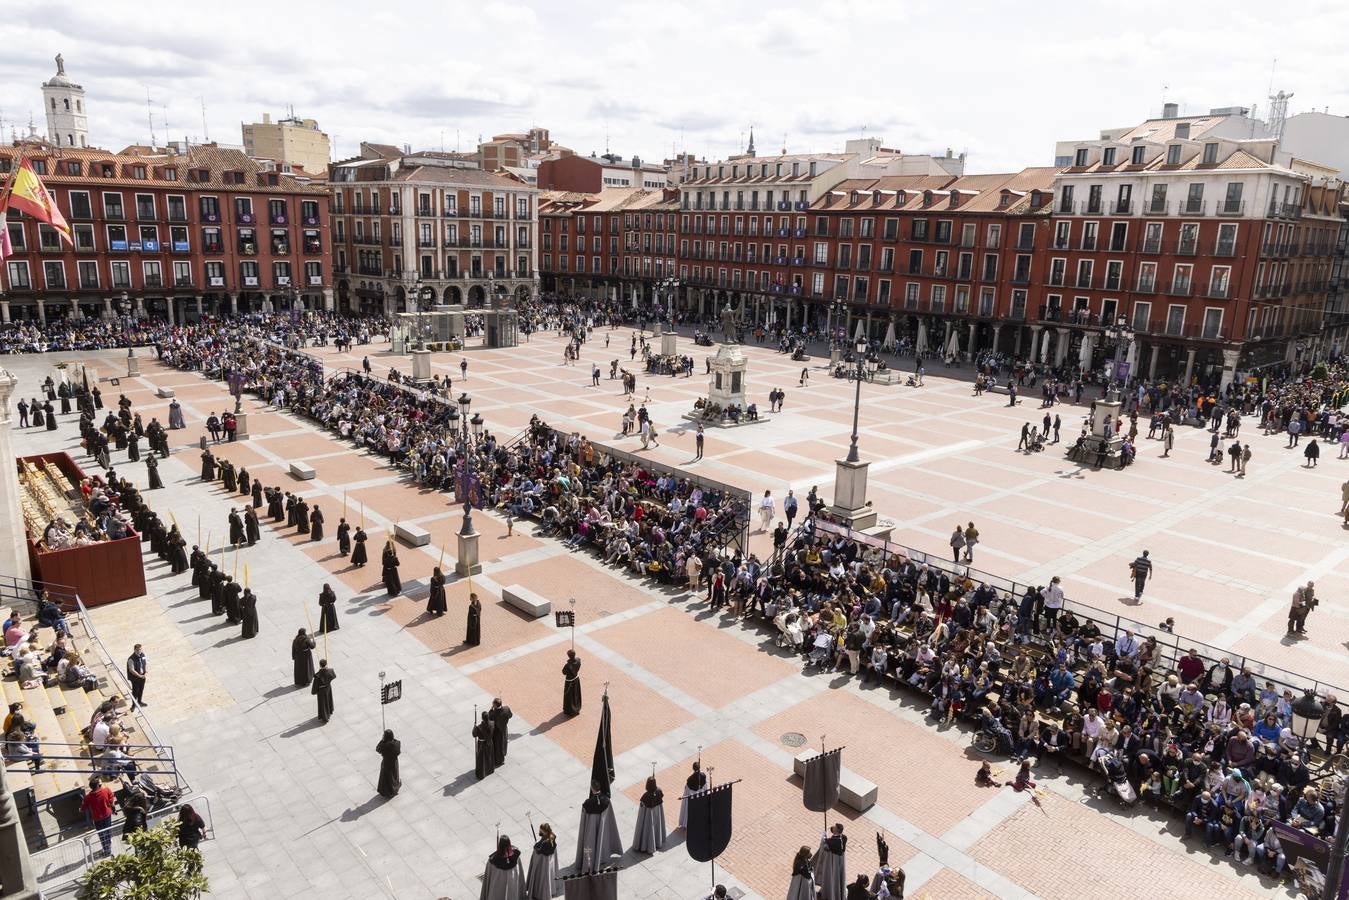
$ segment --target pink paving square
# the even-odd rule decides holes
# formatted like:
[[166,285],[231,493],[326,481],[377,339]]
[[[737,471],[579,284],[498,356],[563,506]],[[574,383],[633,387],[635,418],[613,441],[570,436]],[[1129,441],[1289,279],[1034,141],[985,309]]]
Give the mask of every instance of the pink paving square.
[[978,862],[1000,872],[1030,892],[1046,898],[1123,897],[1139,895],[1139,869],[1133,865],[1102,865],[1102,860],[1132,860],[1146,865],[1147,882],[1194,897],[1251,898],[1260,896],[1208,866],[1181,853],[1159,849],[1152,840],[1082,805],[1049,793],[1039,798],[1041,805],[1026,804],[976,844],[969,853]]
[[[799,667],[767,654],[727,633],[711,628],[682,611],[668,608],[591,633],[592,637],[705,704],[717,709],[799,671]],[[699,660],[715,660],[716,669],[730,676],[709,678],[704,666],[690,663]],[[652,635],[659,635],[660,639],[653,642]]]
[[570,719],[562,713],[563,665],[566,660],[566,644],[560,644],[513,660],[510,664],[491,667],[474,674],[472,678],[486,693],[503,697],[524,720],[536,724],[531,734],[544,734],[588,767],[592,759],[601,706],[602,684],[608,682],[613,718],[613,743],[616,756],[690,720],[687,712],[603,661],[578,650],[582,665],[580,676],[583,694],[583,708],[580,715]]
[[577,624],[582,625],[611,614],[625,611],[650,602],[654,599],[631,584],[603,569],[598,569],[570,555],[562,555],[537,562],[494,572],[493,579],[502,585],[519,584],[532,590],[551,601],[555,610],[566,610],[570,599],[576,599]]
[[811,746],[818,747],[821,733],[827,735],[830,746],[845,745],[842,766],[879,785],[879,803],[931,834],[942,834],[987,800],[987,794],[973,784],[974,765],[929,726],[914,724],[847,692],[829,691],[802,702],[754,727],[756,735],[776,742],[783,733],[794,732],[806,735]]
[[[413,593],[395,598],[386,608],[390,616],[430,649],[457,665],[471,663],[546,637],[554,631],[550,619],[532,619],[483,588],[480,583],[473,586],[482,606],[480,625],[481,643],[475,647],[465,644],[469,590],[468,579],[459,579],[446,584],[447,612],[442,616],[432,616],[425,611],[430,588],[422,586]],[[453,578],[453,560],[448,557],[442,571]]]

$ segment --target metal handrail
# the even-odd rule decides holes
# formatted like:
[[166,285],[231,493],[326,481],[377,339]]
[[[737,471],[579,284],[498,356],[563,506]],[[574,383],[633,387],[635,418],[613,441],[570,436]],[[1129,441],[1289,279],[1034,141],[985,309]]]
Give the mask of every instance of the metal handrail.
[[[88,637],[99,648],[101,664],[106,667],[108,681],[116,685],[118,691],[125,697],[133,697],[131,686],[123,671],[112,661],[114,659],[97,633],[88,610],[76,594],[75,600],[80,614],[79,619]],[[162,740],[141,708],[133,703],[130,712],[141,732],[150,739],[150,745],[161,748],[167,747],[171,750],[171,746]],[[165,759],[162,753],[157,753],[160,761],[170,766],[177,787],[182,790],[189,790],[189,784],[179,771],[170,752],[169,759]]]

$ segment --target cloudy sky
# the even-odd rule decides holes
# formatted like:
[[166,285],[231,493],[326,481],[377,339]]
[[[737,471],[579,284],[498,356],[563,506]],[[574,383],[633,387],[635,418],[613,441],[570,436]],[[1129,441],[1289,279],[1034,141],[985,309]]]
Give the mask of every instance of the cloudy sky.
[[480,135],[546,125],[555,140],[581,153],[612,151],[659,160],[678,148],[714,159],[739,150],[752,124],[759,151],[837,151],[848,137],[872,134],[907,152],[967,151],[972,173],[1051,164],[1054,140],[1081,138],[1158,113],[1165,99],[1192,113],[1229,105],[1267,107],[1272,65],[1274,88],[1295,92],[1290,112],[1318,109],[1349,115],[1349,67],[1339,37],[1349,32],[1349,5],[1340,0],[1305,0],[1291,7],[1247,0],[1227,0],[1216,17],[1210,4],[1149,0],[1131,3],[892,0],[613,2],[334,0],[312,5],[236,0],[223,6],[87,1],[13,5],[0,25],[0,113],[5,137],[32,118],[43,132],[40,83],[54,72],[54,54],[63,52],[69,76],[86,87],[92,143],[112,148],[149,139],[148,92],[156,137],[184,138],[240,144],[240,122],[287,111],[317,119],[344,157],[363,139],[425,148],[472,149]]

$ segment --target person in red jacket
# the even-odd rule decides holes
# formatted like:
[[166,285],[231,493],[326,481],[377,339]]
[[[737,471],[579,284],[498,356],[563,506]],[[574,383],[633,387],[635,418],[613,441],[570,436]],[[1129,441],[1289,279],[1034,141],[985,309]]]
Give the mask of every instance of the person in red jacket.
[[89,814],[94,828],[98,831],[104,855],[111,855],[112,841],[111,829],[115,800],[114,793],[94,775],[90,780],[90,789],[83,797],[80,808]]

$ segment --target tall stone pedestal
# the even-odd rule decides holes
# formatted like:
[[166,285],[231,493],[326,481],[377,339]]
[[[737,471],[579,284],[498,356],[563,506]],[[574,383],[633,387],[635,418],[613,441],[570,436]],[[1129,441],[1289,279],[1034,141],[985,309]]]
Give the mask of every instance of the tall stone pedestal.
[[872,528],[877,524],[878,514],[866,503],[866,493],[869,463],[864,461],[850,462],[845,459],[836,460],[834,503],[828,510],[831,515],[838,518],[855,530],[862,530]]
[[660,335],[660,354],[664,356],[673,356],[677,354],[677,335],[674,333],[664,333]]
[[249,434],[247,426],[248,413],[240,412],[235,414],[236,427],[235,438],[238,441],[245,441],[249,439]]
[[0,539],[0,574],[26,579],[32,578],[26,544],[25,529],[19,497],[16,459],[12,444],[10,406],[10,396],[18,381],[9,371],[0,368],[0,523],[3,527],[3,535]]
[[411,352],[412,366],[412,380],[419,383],[431,380],[431,350],[415,350]]
[[744,409],[746,405],[746,389],[747,359],[742,349],[737,345],[722,343],[717,353],[710,361],[709,402],[723,408],[734,405]]
[[139,358],[128,354],[127,361],[127,377],[134,377],[139,376],[140,372],[139,365]]
[[457,559],[455,565],[455,573],[462,577],[479,574],[482,570],[479,553],[479,542],[480,534],[476,532],[469,534],[459,533],[456,538],[457,544]]

